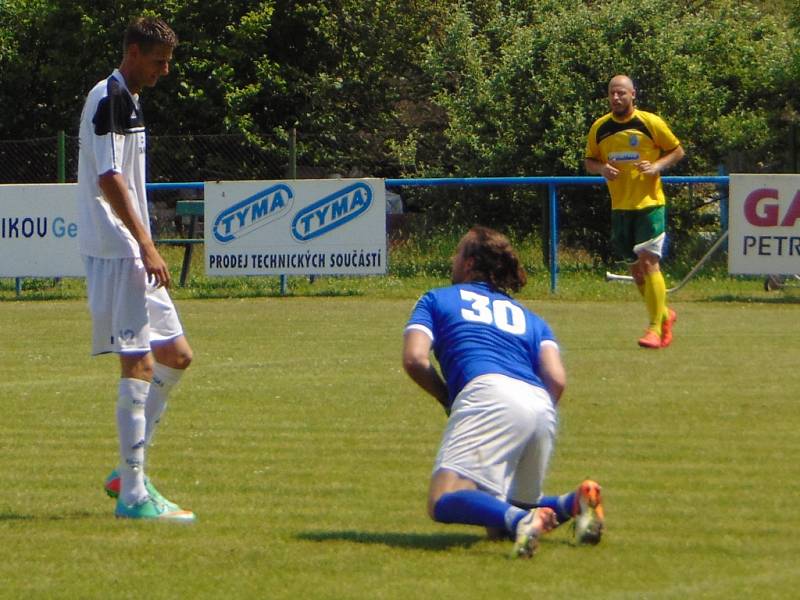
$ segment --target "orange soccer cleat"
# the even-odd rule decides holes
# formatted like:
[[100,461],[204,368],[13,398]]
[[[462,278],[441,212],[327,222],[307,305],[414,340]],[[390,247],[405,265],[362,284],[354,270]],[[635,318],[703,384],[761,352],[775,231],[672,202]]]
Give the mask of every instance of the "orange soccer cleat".
[[597,482],[587,479],[582,482],[577,491],[575,498],[575,504],[573,508],[575,536],[578,543],[595,545],[600,542],[604,528],[604,511],[601,496],[601,487]]
[[642,337],[638,341],[638,345],[645,348],[657,349],[662,347],[662,341],[661,337],[654,330],[648,329]]
[[672,329],[677,320],[677,312],[670,308],[668,311],[668,316],[662,323],[661,347],[666,347],[671,344],[673,337]]

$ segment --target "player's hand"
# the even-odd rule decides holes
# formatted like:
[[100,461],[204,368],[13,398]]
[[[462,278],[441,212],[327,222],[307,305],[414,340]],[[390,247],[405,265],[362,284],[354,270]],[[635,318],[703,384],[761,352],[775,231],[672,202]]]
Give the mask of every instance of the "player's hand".
[[154,243],[149,243],[140,245],[141,258],[148,277],[148,281],[156,287],[169,287],[171,282],[169,270],[167,265],[156,249]]
[[635,165],[640,172],[646,175],[655,176],[659,174],[660,170],[655,164],[648,161],[640,161]]
[[620,172],[618,169],[609,163],[606,163],[601,170],[601,174],[605,179],[610,180],[615,180]]

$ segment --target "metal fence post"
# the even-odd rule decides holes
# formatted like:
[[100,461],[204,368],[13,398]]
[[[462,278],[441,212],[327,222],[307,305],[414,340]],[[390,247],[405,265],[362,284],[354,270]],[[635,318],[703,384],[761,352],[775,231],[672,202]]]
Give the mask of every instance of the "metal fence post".
[[295,127],[292,127],[290,131],[289,146],[289,179],[297,179],[297,154],[296,143],[297,131]]
[[59,130],[57,134],[57,183],[66,183],[66,161],[65,134],[64,130]]
[[[720,196],[720,225],[721,231],[727,230],[729,217],[728,190],[726,185],[717,185],[717,189]],[[726,176],[726,170],[724,165],[720,164],[718,167],[718,176]]]
[[[296,152],[296,128],[292,127],[290,131],[289,142],[289,179],[296,179],[297,175]],[[281,296],[286,295],[287,277],[286,275],[280,275],[280,292]]]
[[550,289],[551,293],[556,293],[558,264],[557,257],[558,231],[557,230],[557,185],[553,183],[548,184],[549,198],[549,217],[550,239],[550,254],[549,259],[550,281]]
[[[724,185],[718,184],[717,188],[720,195],[720,225],[721,235],[725,236],[725,240],[722,244],[722,249],[727,251],[728,247],[728,240],[727,235],[729,220],[729,193],[730,195],[729,185]],[[720,164],[717,171],[719,176],[726,176],[726,169],[724,165]]]
[[[66,138],[64,129],[57,132],[57,179],[58,183],[66,183]],[[61,280],[59,276],[54,279],[54,284],[58,284]]]

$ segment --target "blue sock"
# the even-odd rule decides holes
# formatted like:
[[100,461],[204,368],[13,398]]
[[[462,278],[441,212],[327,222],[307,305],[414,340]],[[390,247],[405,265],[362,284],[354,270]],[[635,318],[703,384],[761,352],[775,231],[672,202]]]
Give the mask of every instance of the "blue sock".
[[573,517],[572,510],[576,494],[574,491],[569,493],[558,496],[543,496],[537,504],[538,507],[547,507],[552,509],[556,514],[559,524],[563,523],[569,520]]
[[504,528],[513,533],[519,521],[527,514],[525,510],[515,507],[480,490],[461,490],[442,495],[434,506],[434,517],[436,521],[444,523],[457,523],[496,528]]

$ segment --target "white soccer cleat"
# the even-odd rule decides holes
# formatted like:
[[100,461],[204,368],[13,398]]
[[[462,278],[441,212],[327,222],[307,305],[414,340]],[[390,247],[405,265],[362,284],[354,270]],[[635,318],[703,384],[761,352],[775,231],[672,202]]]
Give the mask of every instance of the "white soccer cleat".
[[538,547],[539,536],[543,533],[549,532],[557,526],[557,520],[555,512],[551,508],[543,507],[531,510],[517,525],[515,536],[515,542],[510,557],[513,558],[532,558]]

